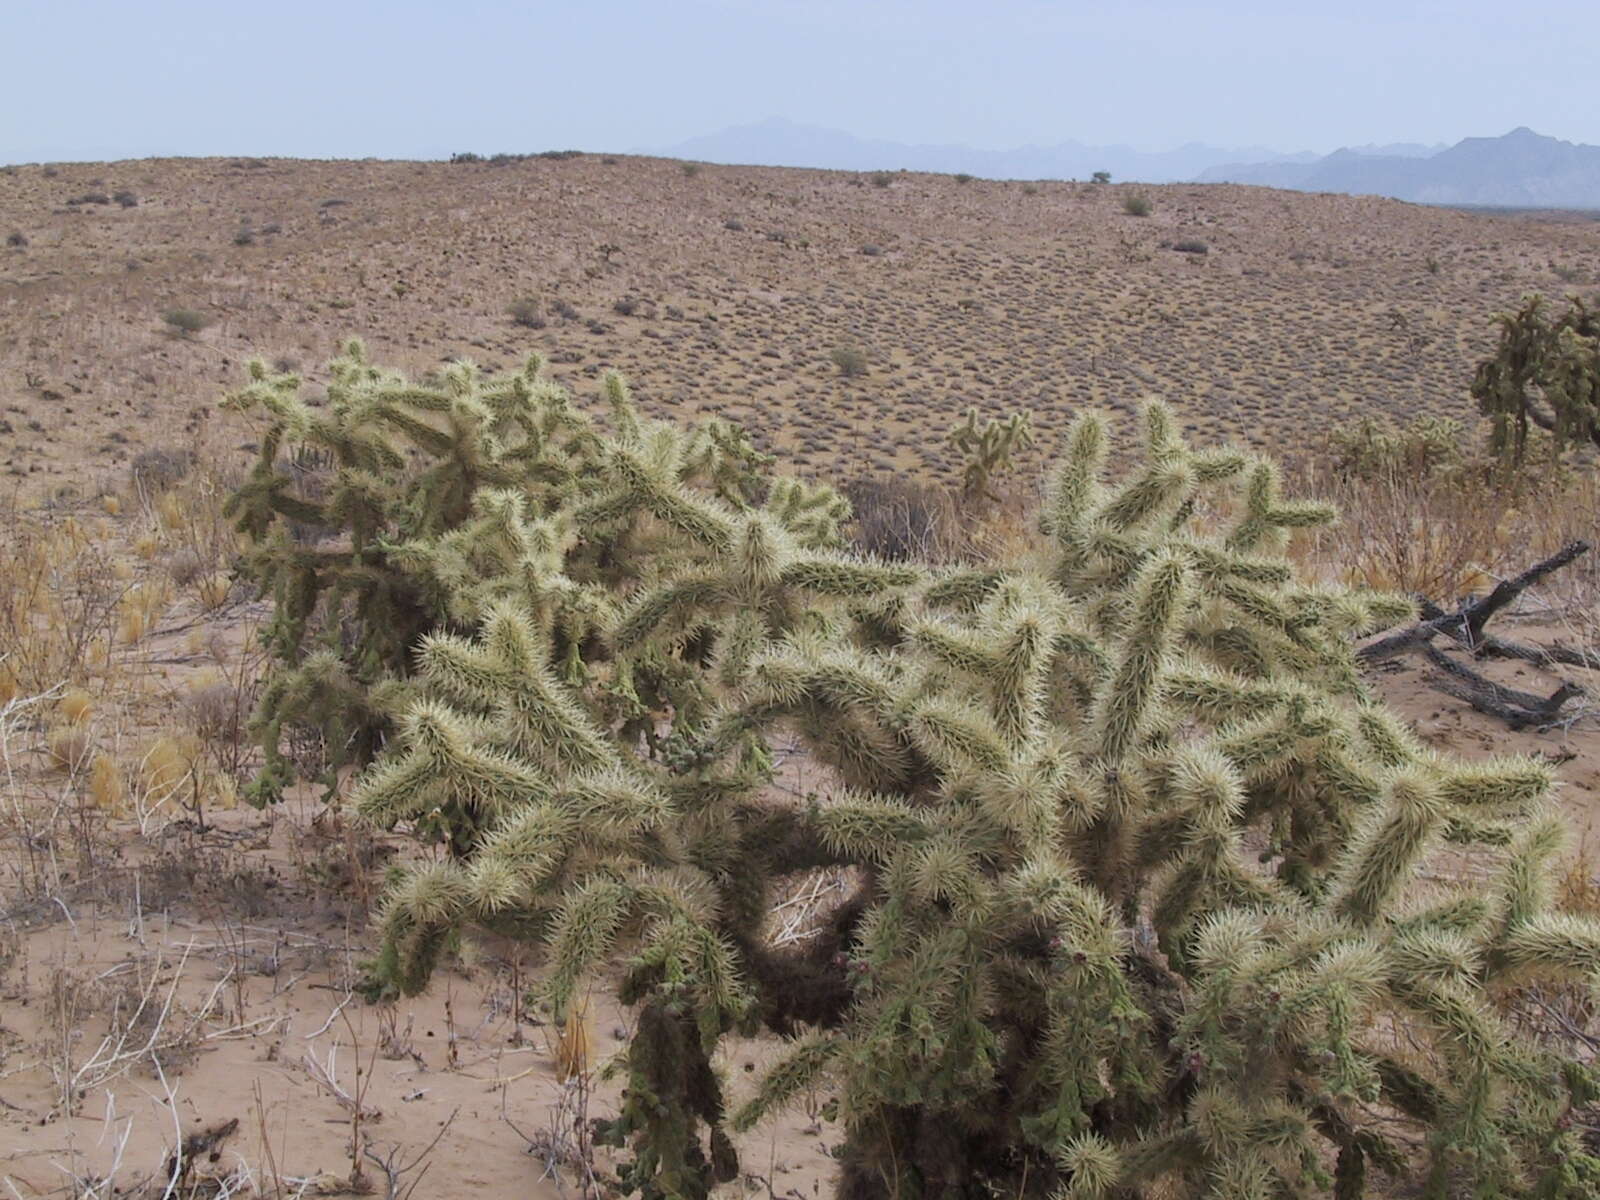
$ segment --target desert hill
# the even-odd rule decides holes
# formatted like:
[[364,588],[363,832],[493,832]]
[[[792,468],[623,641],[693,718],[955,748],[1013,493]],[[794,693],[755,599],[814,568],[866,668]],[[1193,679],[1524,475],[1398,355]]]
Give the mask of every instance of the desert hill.
[[[944,474],[953,464],[942,435],[968,404],[990,413],[1032,407],[1047,448],[1079,405],[1102,404],[1126,412],[1147,393],[1169,398],[1201,440],[1232,438],[1292,449],[1358,412],[1467,414],[1466,380],[1492,338],[1491,317],[1529,291],[1559,292],[1600,282],[1600,225],[1462,214],[1390,201],[1230,186],[964,182],[948,176],[695,166],[667,160],[586,156],[473,163],[168,160],[6,168],[0,182],[0,466],[32,485],[85,487],[125,472],[140,449],[184,444],[202,414],[257,353],[315,372],[343,335],[365,336],[380,359],[422,371],[458,354],[503,367],[536,348],[581,389],[606,366],[625,370],[649,407],[723,411],[812,472]],[[209,326],[185,337],[162,321],[175,308],[198,311]],[[832,358],[842,348],[865,353],[867,373],[848,378]],[[522,297],[534,326],[514,324],[506,307]],[[1124,211],[1135,193],[1152,201],[1147,218]]]

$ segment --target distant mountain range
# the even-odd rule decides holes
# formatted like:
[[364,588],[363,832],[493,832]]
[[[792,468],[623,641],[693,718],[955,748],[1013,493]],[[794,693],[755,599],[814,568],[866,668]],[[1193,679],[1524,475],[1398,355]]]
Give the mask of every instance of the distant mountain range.
[[1436,204],[1600,209],[1600,146],[1570,143],[1520,127],[1503,136],[1467,138],[1450,147],[1404,157],[1374,152],[1368,147],[1342,149],[1308,164],[1269,160],[1247,164],[1229,164],[1203,169],[1198,178],[1205,182],[1232,182],[1308,191],[1382,195],[1415,202]]
[[1520,127],[1501,137],[1467,138],[1452,146],[1409,143],[1345,147],[1323,157],[1310,152],[1284,153],[1262,148],[1231,150],[1195,143],[1160,152],[1143,152],[1127,146],[1094,146],[1074,141],[1004,150],[982,150],[956,145],[913,145],[857,137],[845,132],[773,118],[689,140],[651,153],[710,162],[852,170],[911,170],[969,174],[989,178],[1088,179],[1097,171],[1110,171],[1113,180],[1230,182],[1307,191],[1381,195],[1430,204],[1600,209],[1600,147],[1567,142]]
[[1163,152],[1143,152],[1127,146],[1093,146],[1070,140],[1051,146],[1028,146],[1007,150],[985,150],[956,145],[907,145],[886,140],[864,139],[843,131],[800,124],[776,117],[756,123],[734,127],[649,152],[671,157],[726,164],[804,167],[861,171],[902,169],[1009,179],[1089,179],[1095,171],[1109,171],[1113,178],[1157,182],[1190,180],[1203,171],[1229,163],[1260,162],[1308,165],[1318,160],[1314,153],[1284,154],[1266,148],[1226,149],[1194,143]]

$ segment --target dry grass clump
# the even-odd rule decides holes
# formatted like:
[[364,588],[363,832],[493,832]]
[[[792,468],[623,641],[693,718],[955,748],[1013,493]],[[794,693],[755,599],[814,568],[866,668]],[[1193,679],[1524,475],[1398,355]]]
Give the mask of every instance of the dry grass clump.
[[89,797],[96,809],[111,816],[119,816],[125,811],[127,800],[127,788],[125,775],[114,757],[104,752],[95,755],[89,772],[88,787]]
[[[1354,585],[1419,594],[1443,605],[1487,590],[1499,578],[1575,539],[1594,539],[1600,512],[1600,482],[1592,471],[1538,461],[1509,474],[1481,456],[1481,436],[1453,422],[1424,417],[1399,428],[1370,420],[1334,429],[1320,457],[1300,465],[1293,489],[1332,500],[1342,511],[1339,525],[1315,532],[1301,545],[1301,553],[1323,574]],[[1570,587],[1584,575],[1581,568],[1561,584]]]
[[56,702],[56,710],[61,719],[69,725],[80,725],[86,722],[92,714],[94,706],[93,697],[83,688],[72,688],[65,692]]
[[143,639],[154,629],[170,600],[169,590],[164,582],[152,579],[131,588],[124,594],[118,608],[117,619],[117,641],[124,645],[132,645]]
[[55,766],[73,776],[78,775],[87,764],[95,748],[89,732],[77,723],[53,727],[47,735],[46,744],[48,755]]
[[227,573],[216,571],[203,576],[196,584],[195,593],[202,609],[207,612],[211,612],[223,606],[231,595],[232,581]]
[[157,807],[172,799],[182,789],[191,783],[196,771],[200,750],[198,739],[191,736],[161,735],[151,741],[139,760],[137,778],[148,807]]
[[109,639],[121,608],[123,585],[117,578],[112,555],[76,518],[45,510],[25,509],[13,498],[0,509],[0,598],[0,697],[43,694],[60,685],[85,681],[100,650]]

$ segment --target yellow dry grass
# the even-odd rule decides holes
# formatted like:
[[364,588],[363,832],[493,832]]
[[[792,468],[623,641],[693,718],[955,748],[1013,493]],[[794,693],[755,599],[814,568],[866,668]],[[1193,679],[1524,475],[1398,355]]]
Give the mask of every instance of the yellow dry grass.
[[88,785],[90,799],[97,809],[111,816],[121,816],[125,810],[127,797],[126,779],[119,765],[111,755],[102,752],[95,756],[90,771]]
[[569,1011],[556,1036],[556,1043],[553,1053],[557,1078],[564,1082],[589,1072],[593,1041],[589,998],[585,996],[576,1002]]
[[94,701],[89,692],[81,688],[72,688],[63,694],[57,702],[57,713],[68,725],[78,725],[86,722],[93,713]]
[[86,766],[95,749],[94,743],[88,731],[78,724],[68,724],[52,728],[47,735],[46,746],[51,761],[60,770],[76,775]]

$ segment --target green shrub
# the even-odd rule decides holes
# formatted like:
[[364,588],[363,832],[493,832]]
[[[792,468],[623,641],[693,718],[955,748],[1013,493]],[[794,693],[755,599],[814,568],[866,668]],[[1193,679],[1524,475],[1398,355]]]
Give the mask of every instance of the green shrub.
[[181,335],[187,337],[201,332],[211,324],[210,318],[197,310],[182,308],[166,310],[161,317],[167,326]]
[[847,378],[863,377],[868,373],[869,363],[867,355],[860,347],[853,345],[841,345],[830,352],[830,359],[841,375]]
[[1122,201],[1123,211],[1129,215],[1139,217],[1148,217],[1153,210],[1153,203],[1145,193],[1137,192],[1125,195]]
[[543,329],[547,324],[544,312],[544,303],[540,297],[521,297],[507,306],[507,314],[517,326],[532,329]]
[[[1041,520],[1047,543],[1025,563],[937,569],[840,553],[841,498],[778,476],[730,425],[679,428],[643,419],[613,376],[605,432],[529,368],[491,380],[458,363],[434,389],[377,369],[352,345],[317,411],[260,363],[230,404],[268,414],[259,467],[231,507],[255,545],[246,569],[277,601],[268,641],[278,658],[257,724],[307,723],[373,759],[350,800],[364,821],[445,842],[451,853],[399,874],[385,904],[373,990],[418,991],[457,931],[478,926],[543,947],[550,965],[541,989],[558,1019],[622,950],[620,998],[637,1016],[617,1118],[600,1126],[601,1142],[633,1149],[619,1184],[649,1197],[702,1197],[740,1172],[731,1136],[821,1086],[841,1127],[839,1195],[856,1198],[1361,1195],[1373,1168],[1446,1194],[1588,1196],[1596,1178],[1570,1111],[1595,1095],[1589,1073],[1529,1039],[1501,1002],[1513,986],[1600,970],[1600,926],[1548,911],[1561,827],[1543,807],[1551,767],[1533,758],[1457,763],[1425,749],[1361,685],[1350,639],[1410,616],[1406,600],[1299,583],[1284,550],[1290,532],[1329,520],[1326,506],[1282,499],[1273,464],[1230,450],[1191,451],[1160,404],[1145,409],[1145,460],[1108,482],[1108,423],[1086,414],[1072,424]],[[855,890],[809,944],[778,948],[765,935],[769,901],[780,882],[813,869],[843,870]],[[731,1117],[713,1056],[728,1035],[765,1026],[790,1044]],[[1425,857],[1445,839],[1470,845],[1489,881],[1423,891],[1409,886]],[[802,805],[769,787],[775,737],[795,738],[829,779]],[[337,466],[326,500],[305,501],[279,458],[295,439],[325,447]],[[285,519],[315,521],[345,534],[317,553],[280,536]]]

